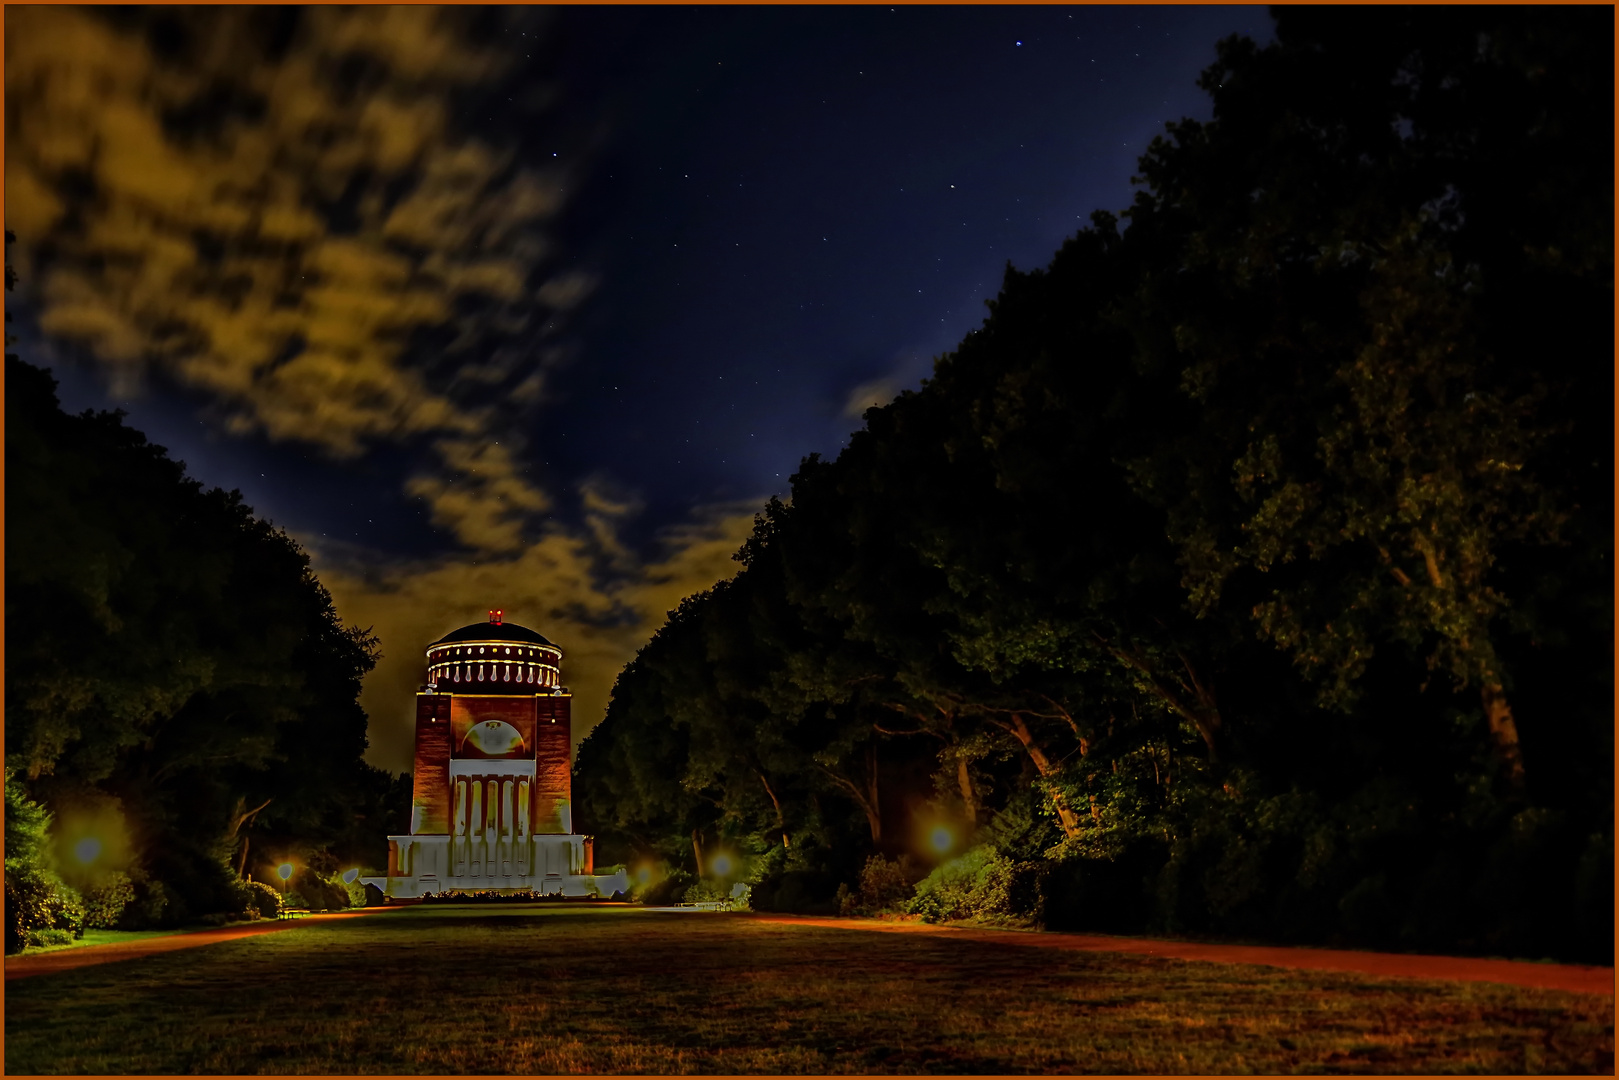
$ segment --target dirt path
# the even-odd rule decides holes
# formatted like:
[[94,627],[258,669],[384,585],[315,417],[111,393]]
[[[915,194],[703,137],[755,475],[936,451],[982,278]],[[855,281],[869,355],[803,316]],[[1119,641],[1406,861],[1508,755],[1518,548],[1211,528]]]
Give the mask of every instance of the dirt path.
[[313,922],[360,917],[394,909],[381,907],[305,916],[300,918],[237,924],[217,929],[186,931],[159,937],[144,938],[122,943],[64,949],[27,956],[4,958],[4,975],[7,982],[14,979],[127,960],[293,928]]
[[1423,979],[1502,983],[1519,986],[1614,996],[1616,971],[1610,967],[1315,948],[1211,944],[1114,936],[948,927],[909,922],[756,914],[748,917],[763,921],[854,930],[945,935],[967,940],[1065,950],[1112,952],[1185,960],[1257,965]]

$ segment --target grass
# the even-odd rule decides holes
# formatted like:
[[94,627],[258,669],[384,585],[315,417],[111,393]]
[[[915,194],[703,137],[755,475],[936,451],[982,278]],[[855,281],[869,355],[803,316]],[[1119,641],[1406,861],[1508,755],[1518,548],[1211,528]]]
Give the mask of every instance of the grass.
[[11,956],[29,956],[75,948],[97,945],[118,944],[153,937],[169,936],[184,931],[173,930],[123,931],[108,929],[86,929],[83,937],[66,944],[28,947]]
[[939,937],[772,924],[739,915],[539,906],[425,907],[305,926],[206,947],[11,982],[6,989],[6,1073],[569,1073],[1488,1072],[1613,1072],[1613,1004],[1610,998],[1482,984],[1436,983],[995,945]]

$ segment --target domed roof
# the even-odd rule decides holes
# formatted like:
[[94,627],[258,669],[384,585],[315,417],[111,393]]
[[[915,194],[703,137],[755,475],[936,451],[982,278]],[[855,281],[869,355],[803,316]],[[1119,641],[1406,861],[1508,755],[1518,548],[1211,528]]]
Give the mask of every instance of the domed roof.
[[495,621],[493,615],[490,621],[470,624],[450,632],[430,645],[430,649],[440,645],[467,642],[506,642],[541,645],[557,648],[554,644],[538,633],[526,627],[502,621]]

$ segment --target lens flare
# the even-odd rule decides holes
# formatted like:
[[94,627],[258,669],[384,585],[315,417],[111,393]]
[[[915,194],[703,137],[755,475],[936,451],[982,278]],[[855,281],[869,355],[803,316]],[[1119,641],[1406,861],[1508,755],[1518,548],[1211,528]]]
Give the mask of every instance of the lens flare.
[[277,868],[277,872],[283,881],[290,879],[294,870],[292,863],[283,863]]
[[711,863],[711,868],[714,874],[724,877],[730,874],[733,868],[732,861],[729,856],[721,854],[715,857]]
[[951,831],[946,826],[938,826],[933,829],[930,836],[930,844],[938,854],[946,854],[953,848],[955,840]]
[[74,854],[77,860],[82,864],[88,865],[96,860],[102,851],[102,844],[99,839],[92,837],[83,838],[75,845]]

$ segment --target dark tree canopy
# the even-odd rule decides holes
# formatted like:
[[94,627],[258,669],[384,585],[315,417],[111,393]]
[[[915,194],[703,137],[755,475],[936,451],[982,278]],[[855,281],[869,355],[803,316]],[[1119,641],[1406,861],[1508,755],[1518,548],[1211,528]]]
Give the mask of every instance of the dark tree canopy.
[[178,895],[171,915],[222,910],[232,870],[253,869],[252,853],[289,855],[327,849],[342,860],[378,864],[396,781],[364,764],[366,717],[356,701],[362,679],[375,663],[375,642],[368,632],[343,626],[303,552],[285,533],[254,517],[237,492],[206,490],[115,413],[63,414],[48,373],[8,356],[6,373],[7,529],[6,763],[60,819],[91,806],[119,805],[130,835],[129,863]]

